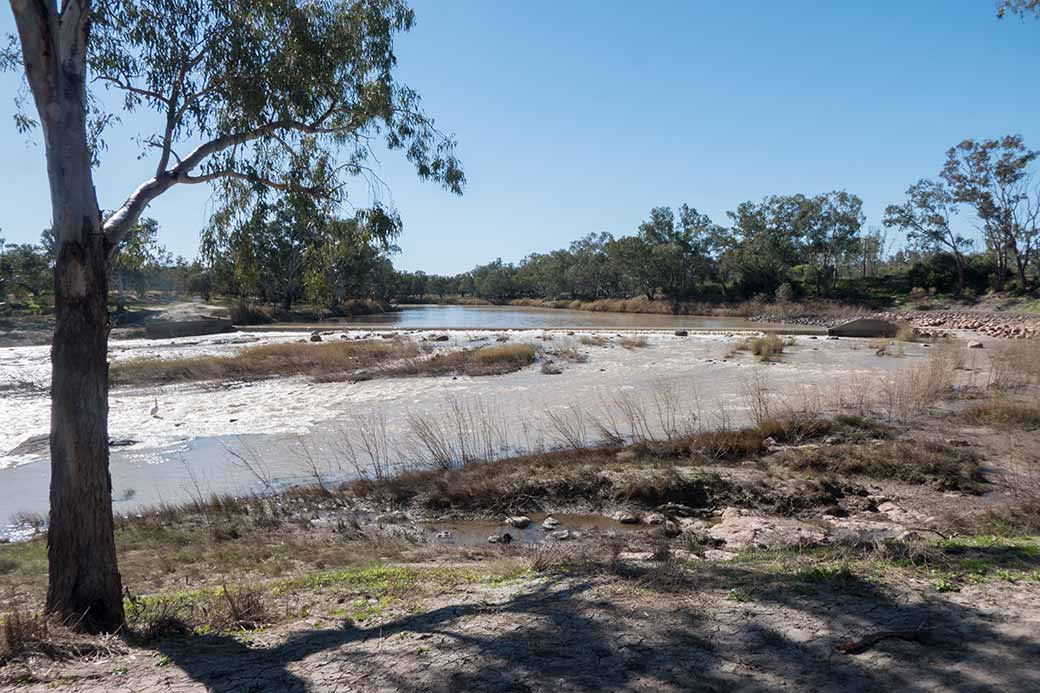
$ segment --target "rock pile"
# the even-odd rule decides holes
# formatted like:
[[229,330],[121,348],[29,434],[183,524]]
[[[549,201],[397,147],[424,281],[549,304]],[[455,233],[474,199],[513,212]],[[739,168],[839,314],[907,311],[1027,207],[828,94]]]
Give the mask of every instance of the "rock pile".
[[925,312],[918,311],[905,313],[885,313],[879,316],[888,319],[908,321],[916,329],[940,328],[975,331],[993,337],[1013,339],[1027,339],[1040,337],[1040,317],[1022,315],[991,313],[982,313],[966,311],[931,311]]

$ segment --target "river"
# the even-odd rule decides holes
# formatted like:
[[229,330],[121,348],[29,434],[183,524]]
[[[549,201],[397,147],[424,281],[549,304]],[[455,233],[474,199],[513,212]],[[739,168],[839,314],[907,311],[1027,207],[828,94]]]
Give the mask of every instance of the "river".
[[[256,492],[268,483],[276,489],[312,478],[315,465],[330,480],[357,476],[343,442],[364,429],[384,428],[392,462],[413,463],[420,458],[411,424],[418,416],[450,424],[453,410],[470,406],[470,435],[478,437],[486,422],[493,422],[499,452],[562,445],[565,439],[558,422],[570,421],[590,443],[594,436],[591,419],[633,405],[653,410],[663,393],[679,415],[706,427],[747,422],[746,384],[749,378],[764,376],[775,394],[802,397],[807,391],[826,393],[838,383],[868,379],[906,366],[925,352],[917,345],[908,345],[905,358],[880,358],[860,340],[835,340],[799,335],[777,364],[761,364],[748,354],[731,355],[741,336],[736,330],[763,327],[737,319],[590,312],[502,307],[423,306],[343,324],[323,323],[326,340],[377,338],[379,331],[393,326],[428,349],[460,349],[492,344],[499,338],[534,344],[562,367],[562,375],[544,375],[537,364],[508,375],[489,377],[428,377],[321,383],[300,376],[251,382],[171,385],[155,388],[114,388],[110,395],[110,434],[133,444],[112,449],[111,468],[116,511],[127,512],[159,503],[180,503],[200,494]],[[46,514],[49,471],[45,453],[13,456],[8,453],[25,440],[47,434],[49,419],[49,349],[45,346],[0,348],[0,383],[27,383],[25,388],[0,390],[0,528],[18,513]],[[111,360],[229,354],[257,343],[301,341],[300,332],[272,330],[169,340],[112,340]],[[647,340],[644,348],[625,348],[619,335],[634,332]],[[583,363],[566,362],[553,354],[574,349],[586,355]],[[253,461],[261,473],[246,468],[236,455]],[[673,334],[678,328],[692,330],[689,338]],[[431,336],[447,334],[447,341],[430,341]],[[18,536],[19,529],[7,527],[8,536]]]
[[[508,306],[434,305],[406,305],[394,312],[357,317],[343,322],[350,325],[410,329],[553,329],[573,328],[602,329],[691,329],[714,330],[761,329],[762,325],[741,318],[640,313],[618,313]],[[783,329],[791,326],[778,324],[769,326],[775,329]]]

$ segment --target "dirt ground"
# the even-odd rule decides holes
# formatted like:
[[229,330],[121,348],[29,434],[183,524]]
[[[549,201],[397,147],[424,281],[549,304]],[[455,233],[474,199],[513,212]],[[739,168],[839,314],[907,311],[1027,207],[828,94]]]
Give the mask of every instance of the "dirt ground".
[[[56,632],[15,653],[0,670],[0,689],[18,691],[527,691],[670,690],[1040,691],[1040,471],[1040,417],[1035,357],[1014,360],[1015,387],[982,389],[967,359],[936,394],[904,421],[860,415],[764,421],[753,427],[607,448],[577,448],[403,476],[251,499],[220,499],[122,520],[117,534],[131,629],[125,638],[108,637],[75,652]],[[37,538],[0,547],[0,614],[30,614],[41,609],[46,572],[46,542]]]
[[[523,578],[500,585],[473,585],[399,608],[361,622],[301,620],[247,636],[219,635],[162,642],[147,649],[128,648],[123,654],[35,670],[34,680],[15,686],[20,691],[322,691],[415,691],[778,690],[1023,691],[1040,689],[1040,584],[992,583],[941,595],[915,584],[887,585],[844,576],[792,584],[766,578],[744,597],[731,588],[748,577],[740,566],[692,571],[682,579],[645,579],[661,567],[635,562],[626,564],[624,576],[580,575]],[[842,645],[888,631],[913,631],[912,639],[883,639],[859,654],[843,654]],[[333,589],[323,597],[332,605],[338,598]]]

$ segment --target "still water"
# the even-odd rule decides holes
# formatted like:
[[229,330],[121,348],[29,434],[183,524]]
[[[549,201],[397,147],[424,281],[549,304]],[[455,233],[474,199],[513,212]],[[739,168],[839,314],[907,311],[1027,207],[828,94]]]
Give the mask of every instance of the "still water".
[[761,329],[763,325],[742,318],[632,313],[616,313],[505,306],[416,305],[403,307],[397,312],[357,317],[343,323],[354,325],[416,329],[514,329],[605,328],[628,329],[671,329],[675,328],[717,330],[740,329]]

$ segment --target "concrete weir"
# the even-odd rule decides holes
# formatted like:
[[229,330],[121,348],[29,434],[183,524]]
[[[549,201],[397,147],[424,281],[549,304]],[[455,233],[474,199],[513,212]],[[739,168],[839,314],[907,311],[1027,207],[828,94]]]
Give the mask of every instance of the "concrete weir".
[[201,318],[193,320],[169,321],[150,321],[145,324],[145,331],[147,339],[162,339],[219,334],[234,331],[234,327],[231,320],[220,318]]
[[864,318],[850,321],[838,326],[833,327],[828,330],[829,336],[867,338],[875,338],[880,337],[891,338],[895,337],[899,329],[898,324],[892,321],[872,318]]

